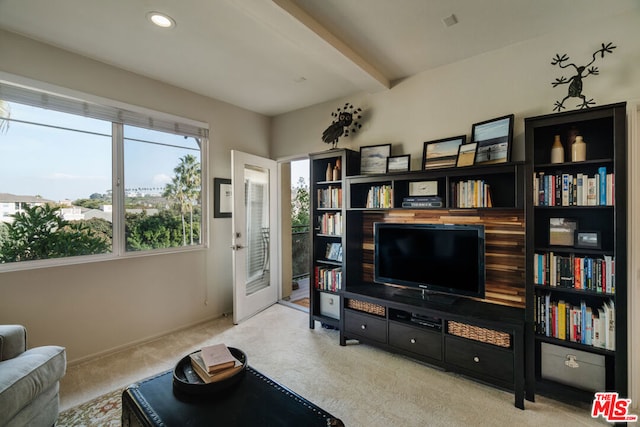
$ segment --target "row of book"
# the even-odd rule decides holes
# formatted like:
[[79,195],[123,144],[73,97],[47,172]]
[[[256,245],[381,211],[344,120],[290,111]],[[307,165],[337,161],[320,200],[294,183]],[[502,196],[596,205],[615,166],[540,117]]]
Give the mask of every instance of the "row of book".
[[322,188],[317,190],[317,198],[318,208],[342,208],[342,187],[336,187],[330,186],[326,188]]
[[545,336],[611,350],[615,350],[615,306],[613,300],[605,301],[600,308],[592,308],[583,301],[578,305],[573,305],[563,300],[553,301],[549,293],[545,295],[536,295],[535,306],[535,319],[536,333]]
[[342,216],[340,212],[334,213],[325,213],[318,217],[318,230],[320,234],[333,235],[341,235],[343,228],[343,220]]
[[565,255],[558,255],[553,252],[534,253],[534,284],[545,286],[571,288],[609,294],[615,294],[615,258],[605,254],[600,258],[577,256],[573,254]]
[[452,184],[452,206],[458,208],[469,208],[492,207],[492,202],[490,190],[490,186],[482,180],[469,180],[457,182]]
[[605,166],[598,167],[598,173],[592,176],[580,173],[576,174],[545,174],[544,172],[534,173],[533,180],[534,192],[534,206],[613,206],[615,202],[614,195],[615,177],[613,173],[607,173]]
[[392,187],[389,185],[382,185],[380,186],[374,186],[369,189],[368,193],[365,208],[392,208]]
[[335,292],[342,289],[342,269],[339,267],[330,267],[316,266],[314,273],[314,279],[315,289]]

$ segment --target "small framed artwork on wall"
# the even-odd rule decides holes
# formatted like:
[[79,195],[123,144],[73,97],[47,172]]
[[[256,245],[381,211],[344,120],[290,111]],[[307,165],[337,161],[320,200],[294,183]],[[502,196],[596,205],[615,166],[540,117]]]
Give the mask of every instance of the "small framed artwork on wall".
[[230,218],[232,215],[232,187],[230,179],[220,178],[214,178],[214,218]]

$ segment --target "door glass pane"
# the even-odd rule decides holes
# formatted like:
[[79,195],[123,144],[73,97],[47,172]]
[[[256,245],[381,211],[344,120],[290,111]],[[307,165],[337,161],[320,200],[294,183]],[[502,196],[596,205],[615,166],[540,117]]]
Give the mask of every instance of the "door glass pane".
[[262,168],[245,164],[244,173],[245,196],[246,228],[245,232],[246,240],[246,295],[250,295],[270,285],[270,267],[269,250],[270,240],[269,217],[269,170]]

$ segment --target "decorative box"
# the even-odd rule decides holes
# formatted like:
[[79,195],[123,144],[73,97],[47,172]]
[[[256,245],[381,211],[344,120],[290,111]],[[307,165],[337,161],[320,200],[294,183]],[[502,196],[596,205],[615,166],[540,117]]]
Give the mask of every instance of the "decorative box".
[[340,319],[340,298],[338,295],[324,292],[320,292],[320,315],[330,317],[336,319]]
[[543,379],[548,379],[578,388],[590,391],[605,391],[605,356],[546,343],[541,343],[541,375]]

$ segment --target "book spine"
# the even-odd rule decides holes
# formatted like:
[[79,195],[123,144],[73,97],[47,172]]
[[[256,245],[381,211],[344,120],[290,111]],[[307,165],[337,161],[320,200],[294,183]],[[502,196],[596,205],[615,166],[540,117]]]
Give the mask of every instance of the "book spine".
[[606,167],[598,167],[599,194],[599,205],[607,205],[607,194],[606,190],[607,188]]

